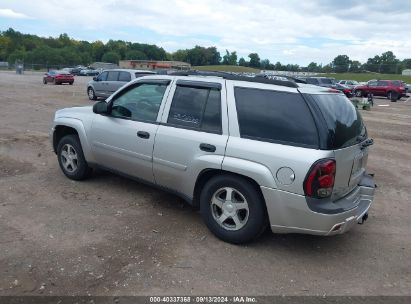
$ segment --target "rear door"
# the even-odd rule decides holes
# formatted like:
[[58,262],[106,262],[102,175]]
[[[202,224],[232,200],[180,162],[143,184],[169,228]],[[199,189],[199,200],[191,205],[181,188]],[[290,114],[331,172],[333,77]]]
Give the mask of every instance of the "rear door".
[[109,96],[113,93],[120,87],[118,82],[120,73],[119,71],[109,71],[106,83],[106,88],[107,96]]
[[106,87],[107,85],[106,81],[107,79],[108,73],[106,70],[105,72],[101,73],[93,83],[93,85],[95,92],[97,96],[101,96],[106,97],[107,95],[107,91]]
[[361,116],[349,100],[345,96],[337,94],[313,94],[312,97],[322,112],[328,131],[327,145],[326,149],[334,150],[337,171],[336,172],[334,188],[332,197],[336,199],[345,195],[354,189],[358,184],[365,171],[368,157],[368,148],[362,146],[367,138],[367,132]]
[[169,188],[184,194],[188,197],[192,198],[195,181],[200,172],[205,168],[221,169],[228,137],[226,96],[224,80],[213,79],[213,82],[181,80],[177,80],[172,89],[164,111],[161,123],[158,129],[155,141],[153,160],[153,169],[156,183],[164,187]]
[[378,85],[378,81],[369,81],[367,86],[368,88],[368,92],[373,94],[374,95],[380,96]]

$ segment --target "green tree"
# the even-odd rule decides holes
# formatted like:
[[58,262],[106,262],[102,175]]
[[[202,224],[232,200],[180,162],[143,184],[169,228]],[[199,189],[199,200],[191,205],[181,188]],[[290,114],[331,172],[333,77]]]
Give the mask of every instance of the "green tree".
[[349,67],[349,72],[352,72],[357,73],[361,71],[362,67],[361,63],[359,61],[353,60],[355,61],[351,61],[350,68]]
[[125,59],[130,60],[144,60],[148,59],[146,54],[141,51],[137,50],[128,50],[125,55]]
[[346,55],[337,55],[339,56],[335,57],[332,63],[335,72],[339,73],[348,72],[349,68],[351,62],[349,57]]
[[235,51],[230,53],[227,49],[226,52],[226,53],[223,57],[223,61],[222,63],[226,65],[237,65],[237,55]]
[[120,59],[121,59],[120,55],[117,52],[111,51],[107,52],[102,56],[102,61],[105,62],[111,63],[118,64]]
[[260,66],[260,58],[258,54],[256,53],[251,53],[247,56],[250,58],[249,65],[251,67],[259,68]]

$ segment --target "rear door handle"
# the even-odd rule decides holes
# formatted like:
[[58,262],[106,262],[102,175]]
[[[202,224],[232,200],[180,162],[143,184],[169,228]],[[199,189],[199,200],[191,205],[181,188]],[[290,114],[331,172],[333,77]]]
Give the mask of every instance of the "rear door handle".
[[138,131],[137,134],[137,136],[144,139],[148,139],[150,136],[150,134],[148,132],[144,131]]
[[207,152],[214,152],[216,151],[216,147],[214,145],[203,143],[201,143],[199,147],[200,147],[200,150]]

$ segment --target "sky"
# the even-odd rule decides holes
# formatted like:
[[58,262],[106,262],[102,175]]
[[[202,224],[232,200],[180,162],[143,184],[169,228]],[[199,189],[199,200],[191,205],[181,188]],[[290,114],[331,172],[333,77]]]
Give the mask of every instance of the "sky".
[[61,1],[49,0],[0,0],[0,30],[5,30],[10,27],[21,32],[47,37],[51,36],[56,37],[65,32],[74,39],[93,41],[98,40],[106,42],[110,39],[155,44],[170,52],[180,49],[191,48],[197,45],[206,46],[216,46],[223,56],[226,49],[237,52],[239,57],[247,57],[250,52],[257,52],[261,59],[269,58],[270,62],[295,63],[303,66],[313,62],[327,64],[340,54],[346,54],[353,60],[364,62],[369,58],[390,50],[400,59],[411,58],[411,0],[306,0],[271,1],[265,0],[82,0]]

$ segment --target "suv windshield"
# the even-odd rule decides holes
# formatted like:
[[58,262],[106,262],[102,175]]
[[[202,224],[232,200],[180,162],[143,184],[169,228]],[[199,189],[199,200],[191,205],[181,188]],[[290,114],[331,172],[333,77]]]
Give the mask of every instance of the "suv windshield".
[[329,137],[329,143],[327,148],[335,150],[354,145],[367,138],[367,134],[366,129],[360,114],[348,99],[344,96],[337,94],[322,94],[318,95],[311,95],[319,107],[327,124]]

